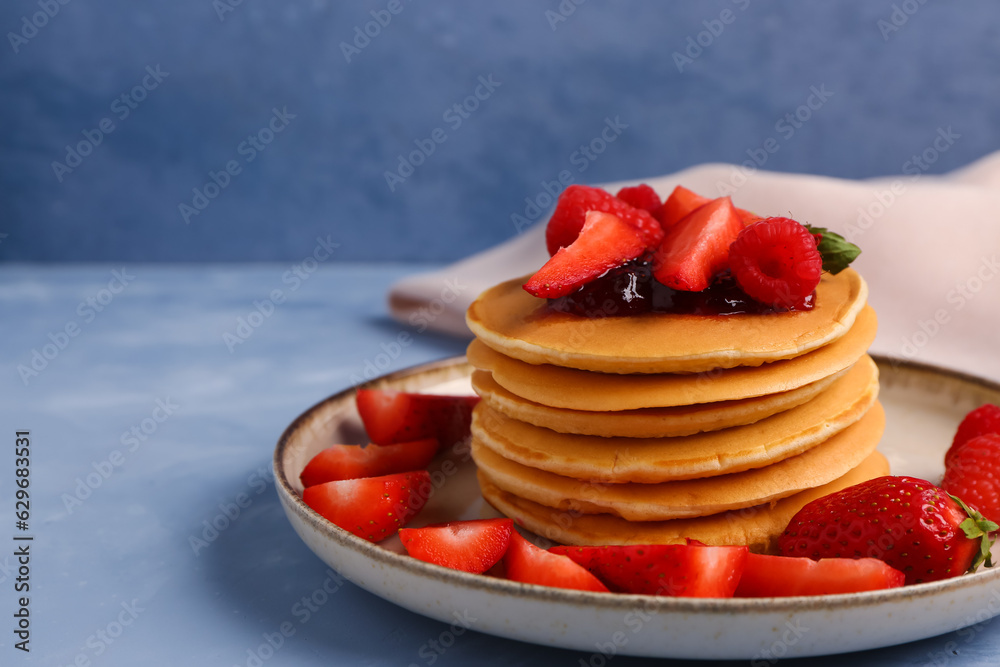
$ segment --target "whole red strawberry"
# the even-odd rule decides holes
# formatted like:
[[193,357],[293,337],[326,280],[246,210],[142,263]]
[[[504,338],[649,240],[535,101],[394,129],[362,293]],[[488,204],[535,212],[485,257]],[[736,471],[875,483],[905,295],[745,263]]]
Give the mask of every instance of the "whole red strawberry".
[[639,232],[648,248],[654,248],[658,246],[663,237],[663,231],[659,222],[647,211],[635,208],[600,188],[581,185],[571,185],[560,195],[555,209],[546,227],[546,242],[550,256],[555,255],[559,248],[571,245],[578,236],[584,225],[587,211],[596,211],[613,214],[633,227]]
[[953,495],[957,496],[979,511],[988,519],[995,522],[1000,520],[1000,434],[993,433],[975,437],[961,444],[946,465],[945,474],[940,487]]
[[754,299],[783,310],[804,308],[820,280],[823,268],[823,261],[813,234],[797,221],[787,218],[773,217],[762,220],[742,229],[729,251],[729,265],[733,276],[741,289]]
[[874,557],[903,572],[906,584],[934,581],[955,576],[976,568],[984,560],[989,568],[990,532],[999,527],[967,507],[964,503],[924,480],[910,477],[884,476],[855,485],[809,503],[795,515],[777,543],[781,554],[815,559],[837,557],[857,558]]
[[945,457],[945,463],[947,467],[955,453],[968,441],[978,436],[993,433],[1000,433],[1000,406],[989,404],[985,404],[968,413],[960,424],[954,437],[953,442]]

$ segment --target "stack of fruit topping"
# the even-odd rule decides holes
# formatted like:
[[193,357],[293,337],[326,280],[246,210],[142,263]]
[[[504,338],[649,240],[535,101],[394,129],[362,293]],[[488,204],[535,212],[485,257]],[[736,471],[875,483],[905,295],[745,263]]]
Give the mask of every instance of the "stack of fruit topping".
[[622,189],[616,196],[597,188],[573,184],[563,192],[545,230],[550,259],[523,287],[534,296],[550,299],[553,309],[593,317],[658,312],[705,314],[754,313],[811,309],[814,292],[824,270],[836,274],[848,266],[861,250],[827,229],[807,227],[787,217],[763,218],[734,206],[728,196],[711,200],[678,185],[664,203],[648,184]]

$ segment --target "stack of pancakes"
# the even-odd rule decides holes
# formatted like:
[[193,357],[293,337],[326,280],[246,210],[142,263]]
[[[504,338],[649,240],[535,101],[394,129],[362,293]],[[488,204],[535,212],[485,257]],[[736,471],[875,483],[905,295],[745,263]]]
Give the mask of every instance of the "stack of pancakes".
[[473,415],[472,448],[483,496],[491,505],[541,536],[567,545],[676,543],[690,537],[711,544],[745,545],[766,552],[797,510],[813,499],[888,472],[887,461],[875,449],[884,428],[884,413],[878,402],[878,369],[866,352],[876,333],[875,313],[866,303],[867,285],[853,269],[823,275],[812,311],[765,314],[687,315],[664,313],[590,319],[557,311],[522,290],[523,278],[487,289],[470,307],[466,320],[477,337],[468,350],[473,386],[482,399]]

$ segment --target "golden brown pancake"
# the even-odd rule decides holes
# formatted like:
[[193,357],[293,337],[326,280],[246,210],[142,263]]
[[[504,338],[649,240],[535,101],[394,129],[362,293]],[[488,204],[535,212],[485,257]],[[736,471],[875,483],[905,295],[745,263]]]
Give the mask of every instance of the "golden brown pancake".
[[865,307],[848,333],[831,343],[794,359],[773,362],[761,366],[720,369],[698,374],[647,374],[625,375],[584,371],[547,364],[533,365],[498,353],[479,340],[472,341],[467,350],[469,363],[477,369],[490,371],[495,382],[510,392],[527,400],[547,406],[589,411],[613,411],[701,404],[763,396],[796,389],[848,368],[863,356],[875,337],[877,322],[873,308]]
[[699,518],[644,522],[631,522],[609,514],[584,514],[573,511],[562,511],[538,504],[502,490],[480,470],[479,479],[482,496],[496,509],[538,535],[559,543],[576,545],[649,544],[682,544],[685,538],[696,539],[711,545],[748,545],[752,551],[766,553],[773,550],[773,545],[794,515],[804,506],[813,500],[867,480],[889,474],[888,462],[880,453],[874,452],[859,465],[843,476],[825,485],[798,493],[773,503]]
[[652,484],[630,483],[608,484],[558,475],[522,465],[501,456],[473,437],[471,454],[477,465],[497,486],[518,496],[557,509],[575,509],[585,514],[608,513],[633,521],[649,521],[704,516],[775,501],[807,489],[826,484],[845,474],[875,451],[884,429],[884,412],[877,403],[862,419],[823,442],[797,455],[764,467],[724,475]]
[[750,424],[806,403],[825,390],[845,374],[845,370],[799,388],[767,396],[697,405],[639,409],[613,412],[607,411],[596,412],[550,407],[521,398],[501,387],[488,371],[474,371],[471,378],[473,390],[494,410],[506,416],[559,432],[607,437],[650,438],[683,436]]
[[875,403],[878,393],[878,368],[867,355],[829,389],[807,403],[750,425],[680,437],[653,438],[606,437],[559,433],[507,417],[481,402],[474,411],[472,432],[477,441],[505,458],[525,466],[568,477],[606,483],[638,483],[649,484],[727,474],[767,466],[810,449],[861,419]]
[[544,364],[609,373],[685,373],[740,366],[758,366],[763,363],[793,358],[828,344],[843,336],[852,326],[867,299],[867,285],[856,271],[847,269],[834,276],[825,272],[816,290],[815,307],[808,311],[764,314],[739,314],[722,316],[655,313],[634,316],[591,319],[550,310],[545,299],[535,298],[521,288],[527,277],[504,282],[483,292],[467,311],[466,320],[473,333],[488,346],[509,357],[533,364]]

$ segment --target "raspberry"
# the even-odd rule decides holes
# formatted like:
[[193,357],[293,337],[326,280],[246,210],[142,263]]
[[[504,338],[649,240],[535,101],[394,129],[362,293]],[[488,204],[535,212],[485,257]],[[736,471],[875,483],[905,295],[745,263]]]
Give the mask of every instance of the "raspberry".
[[962,500],[982,513],[984,517],[996,522],[1000,519],[1000,434],[994,433],[975,437],[965,442],[952,456],[947,464],[941,488]]
[[822,271],[822,258],[817,249],[814,236],[799,223],[788,218],[775,217],[762,220],[743,229],[730,247],[729,254],[730,269],[738,284],[750,297],[779,309],[801,309],[807,307],[808,299],[819,283]]
[[658,194],[648,184],[642,184],[632,187],[625,187],[619,190],[616,196],[617,198],[635,208],[645,210],[653,214],[662,206],[662,202]]
[[569,246],[578,236],[583,226],[587,212],[592,210],[613,214],[638,230],[648,248],[656,248],[664,236],[659,222],[645,210],[637,209],[622,201],[602,189],[580,185],[570,185],[560,196],[555,209],[547,225],[546,234],[547,247],[550,255],[554,255],[560,247]]
[[950,463],[951,459],[962,447],[966,442],[978,436],[993,433],[1000,433],[1000,406],[989,404],[985,404],[968,413],[960,424],[954,437],[953,442],[945,457],[946,468]]

